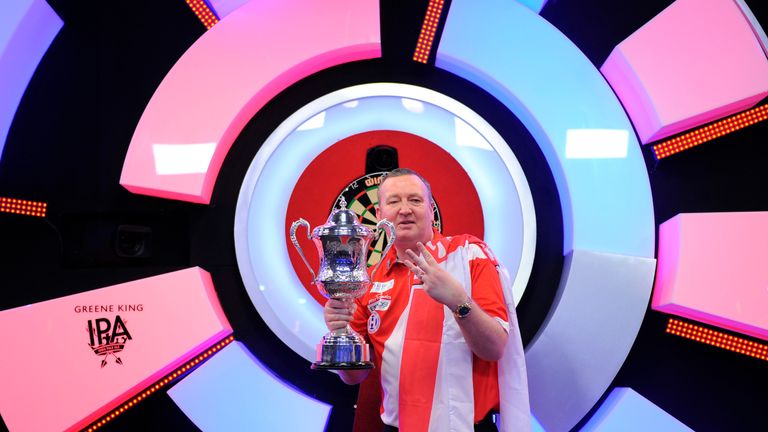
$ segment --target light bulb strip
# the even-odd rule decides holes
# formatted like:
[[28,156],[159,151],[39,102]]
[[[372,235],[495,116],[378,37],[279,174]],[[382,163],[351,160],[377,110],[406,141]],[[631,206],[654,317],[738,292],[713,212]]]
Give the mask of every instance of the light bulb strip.
[[219,22],[219,19],[209,6],[204,0],[186,0],[186,2],[198,18],[205,26],[207,29],[211,29],[215,24]]
[[740,113],[660,143],[653,146],[653,154],[657,160],[670,156],[706,142],[720,137],[754,124],[768,119],[768,103]]
[[234,336],[230,335],[193,358],[170,374],[154,383],[131,399],[103,416],[82,430],[92,432],[104,426],[131,408],[157,391],[176,381],[199,366],[215,353],[227,345],[234,341]]
[[413,57],[414,61],[426,64],[429,58],[437,29],[444,5],[444,0],[430,0],[422,27],[418,39],[416,48]]
[[0,212],[16,214],[39,217],[45,217],[47,213],[47,203],[35,201],[4,197],[0,197]]
[[742,338],[694,324],[688,323],[674,318],[670,318],[665,332],[703,343],[720,348],[768,361],[768,345]]

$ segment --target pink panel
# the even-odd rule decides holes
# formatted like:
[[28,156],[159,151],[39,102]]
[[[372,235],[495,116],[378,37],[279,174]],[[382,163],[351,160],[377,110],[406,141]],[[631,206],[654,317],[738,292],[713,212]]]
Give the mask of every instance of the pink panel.
[[659,232],[659,245],[658,268],[652,302],[653,309],[721,327],[768,340],[768,247],[768,212],[750,212],[746,213],[716,213],[680,214],[661,225]]
[[641,140],[645,144],[751,107],[768,95],[768,60],[748,20],[734,0],[678,0],[618,45],[601,67],[601,71],[615,91],[629,114]]
[[[197,267],[176,272],[21,307],[0,312],[0,346],[4,347],[0,362],[0,411],[9,429],[16,431],[69,430],[82,428],[149,385],[232,331],[219,305],[209,274]],[[96,353],[111,349],[115,351],[102,355]]]
[[[200,203],[208,203],[222,162],[233,142],[249,119],[272,98],[293,83],[318,71],[343,63],[380,56],[379,3],[375,0],[282,0],[278,1],[252,1],[237,9],[201,37],[182,57],[165,78],[150,101],[136,129],[126,156],[120,183],[131,192]],[[178,152],[158,153],[158,145],[163,145],[162,152],[178,147]]]

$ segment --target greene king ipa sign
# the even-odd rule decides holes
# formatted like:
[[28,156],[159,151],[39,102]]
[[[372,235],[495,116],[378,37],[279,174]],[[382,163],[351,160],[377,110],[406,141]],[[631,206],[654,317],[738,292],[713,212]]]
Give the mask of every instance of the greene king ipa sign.
[[89,338],[88,345],[95,355],[101,358],[101,368],[106,367],[110,358],[115,364],[122,365],[122,360],[118,354],[125,349],[127,342],[133,339],[128,328],[129,321],[119,313],[132,312],[143,312],[143,304],[107,304],[105,305],[76,305],[73,311],[78,314],[96,314],[100,316],[88,319],[86,328]]

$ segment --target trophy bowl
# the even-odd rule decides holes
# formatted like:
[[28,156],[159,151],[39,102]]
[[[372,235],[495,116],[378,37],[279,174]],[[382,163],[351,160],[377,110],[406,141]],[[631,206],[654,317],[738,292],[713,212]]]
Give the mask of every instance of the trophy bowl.
[[[357,216],[353,211],[346,208],[346,202],[342,199],[339,208],[332,211],[326,223],[310,231],[310,224],[304,218],[293,222],[290,231],[290,238],[313,277],[313,282],[323,297],[351,301],[365,294],[371,285],[367,270],[367,253],[369,244],[380,235],[382,227],[389,232],[390,240],[381,256],[385,256],[395,241],[395,229],[393,224],[386,220],[378,221],[375,231],[360,223]],[[373,367],[373,363],[370,359],[370,348],[363,337],[348,326],[334,330],[325,335],[317,348],[317,361],[312,364],[312,369],[326,369],[330,370],[369,369]],[[319,271],[315,273],[306,258],[296,237],[296,232],[301,225],[307,228],[308,236],[316,246],[320,262]],[[375,273],[381,261],[374,268],[371,274]]]

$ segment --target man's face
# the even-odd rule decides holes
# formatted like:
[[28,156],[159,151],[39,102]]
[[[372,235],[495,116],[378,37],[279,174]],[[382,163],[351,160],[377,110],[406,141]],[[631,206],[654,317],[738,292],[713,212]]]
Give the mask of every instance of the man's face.
[[420,241],[425,243],[432,239],[432,229],[434,216],[431,202],[425,185],[416,175],[405,175],[386,179],[380,186],[378,191],[379,203],[377,214],[379,220],[386,219],[394,224],[396,229],[397,243],[413,247],[415,243]]

